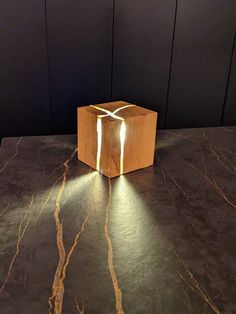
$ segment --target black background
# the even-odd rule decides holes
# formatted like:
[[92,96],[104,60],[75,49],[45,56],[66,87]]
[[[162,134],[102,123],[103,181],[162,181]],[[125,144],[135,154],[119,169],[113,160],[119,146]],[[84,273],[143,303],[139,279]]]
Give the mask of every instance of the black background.
[[159,128],[173,128],[230,125],[236,124],[236,51],[235,42],[236,20],[236,0],[81,0],[9,0],[0,2],[0,137],[9,136],[48,134],[59,134],[76,132],[76,106],[115,100],[125,100],[159,111]]

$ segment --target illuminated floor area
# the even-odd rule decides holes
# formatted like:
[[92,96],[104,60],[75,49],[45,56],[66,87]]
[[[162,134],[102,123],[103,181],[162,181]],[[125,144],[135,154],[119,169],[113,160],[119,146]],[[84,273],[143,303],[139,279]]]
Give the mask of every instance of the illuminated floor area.
[[157,152],[154,166],[119,177],[110,181],[76,160],[76,136],[46,136],[2,139],[0,162],[0,313],[9,314],[77,313],[84,314],[133,314],[236,313],[236,127],[225,128],[191,129],[158,132]]

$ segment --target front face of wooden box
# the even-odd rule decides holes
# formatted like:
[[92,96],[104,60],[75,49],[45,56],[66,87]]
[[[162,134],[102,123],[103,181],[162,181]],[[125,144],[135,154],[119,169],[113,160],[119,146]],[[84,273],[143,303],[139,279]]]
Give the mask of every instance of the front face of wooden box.
[[121,102],[115,102],[96,106],[88,106],[78,108],[78,159],[110,178],[139,169],[153,165],[155,142],[157,113],[140,107]]

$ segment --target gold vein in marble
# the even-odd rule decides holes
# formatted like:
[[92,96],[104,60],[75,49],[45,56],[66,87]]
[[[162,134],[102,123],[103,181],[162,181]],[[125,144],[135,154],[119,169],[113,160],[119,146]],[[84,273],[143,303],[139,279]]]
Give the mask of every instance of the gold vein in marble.
[[[176,198],[169,187],[166,180],[165,171],[166,171],[169,176],[174,184],[184,196],[185,198],[188,202],[189,203],[190,201],[186,193],[177,182],[176,180],[171,174],[168,169],[159,162],[160,167],[163,175],[163,179],[166,187],[169,193],[173,199],[177,199]],[[179,210],[180,213],[186,220],[198,235],[207,246],[209,248],[210,248],[209,244],[201,234],[201,233],[194,223],[191,220],[184,212],[183,210]],[[189,205],[192,207],[192,206],[190,203]]]
[[[193,285],[190,285],[188,281],[187,283],[186,280],[185,281],[191,289],[192,289],[200,295],[207,304],[212,308],[215,313],[220,314],[219,310],[212,300],[207,294],[201,286],[201,285],[196,279],[190,271],[185,265],[183,261],[174,249],[175,254],[180,261],[192,282],[193,282]],[[160,167],[164,169],[168,174],[172,180],[173,182],[185,197],[189,202],[189,200],[187,194],[180,186],[171,174],[167,168],[162,165],[159,157],[157,155],[157,158],[159,162]],[[210,248],[210,247],[208,243],[201,234],[197,227],[196,227],[182,211],[180,211],[181,213],[187,220],[197,233],[207,246]],[[185,279],[179,272],[179,276],[182,276],[181,280]],[[166,182],[166,178],[165,177],[164,182]]]
[[9,207],[9,201],[7,205],[0,213],[0,217],[4,215],[4,214],[7,210]]
[[195,143],[199,144],[200,142],[199,140],[191,138],[191,137],[183,135],[183,134],[176,133],[168,130],[165,130],[166,133],[174,136],[178,138],[184,139],[192,142]]
[[[163,173],[164,173],[163,168],[169,176],[173,182],[174,184],[184,196],[188,199],[188,195],[187,194],[184,190],[179,184],[168,169],[162,164],[160,159],[157,154],[156,152],[157,159],[159,163],[160,168],[161,168]],[[164,182],[166,182],[166,178],[165,176]],[[169,188],[168,189],[169,191]]]
[[162,308],[162,303],[160,295],[158,298],[159,312],[160,314],[164,314]]
[[64,281],[66,277],[66,272],[72,255],[79,242],[79,239],[84,230],[89,218],[89,215],[87,215],[82,225],[81,229],[77,234],[71,247],[68,253],[64,253],[64,258],[58,265],[57,271],[55,276],[54,279],[52,290],[52,295],[50,299],[49,298],[50,310],[50,314],[51,312],[53,307],[52,305],[52,301],[54,301],[54,313],[57,314],[61,314],[62,310],[64,294],[65,289],[64,288]]
[[81,304],[81,308],[76,298],[75,299],[76,308],[79,314],[84,314],[84,303]]
[[[236,208],[236,203],[228,198],[221,187],[219,185],[214,178],[209,178],[209,176],[207,174],[206,167],[206,163],[205,165],[204,161],[202,157],[203,166],[204,164],[205,173],[204,173],[196,167],[191,164],[191,163],[184,159],[177,153],[174,154],[179,158],[177,159],[179,159],[186,163],[186,164],[198,173],[209,185],[213,187],[213,188],[219,196],[223,198],[228,204],[234,208]],[[173,142],[171,139],[170,141],[173,143]]]
[[[208,145],[209,148],[212,153],[217,159],[220,164],[225,168],[231,172],[232,170],[236,171],[236,167],[234,165],[222,152],[218,150],[216,146],[210,145]],[[224,160],[232,167],[230,167],[222,160]]]
[[56,185],[63,177],[63,175],[62,175],[57,179],[56,180],[52,186],[49,192],[47,197],[44,200],[43,198],[39,207],[38,206],[39,211],[38,216],[37,214],[35,221],[35,223],[36,225],[45,207],[48,203],[52,195]]
[[182,158],[179,158],[182,160],[190,167],[198,173],[209,185],[213,187],[213,188],[219,196],[223,198],[229,205],[236,209],[236,203],[228,198],[221,187],[219,185],[214,178],[212,178],[210,179],[208,175],[197,168],[190,163],[186,160]]
[[[189,198],[186,192],[184,191],[170,172],[161,162],[160,158],[157,155],[157,159],[159,163],[159,165],[163,175],[163,179],[166,187],[172,199],[176,199],[176,198],[169,187],[169,186],[166,180],[165,171],[171,179],[174,184],[179,190],[183,195],[191,208],[193,207]],[[207,247],[210,251],[211,252],[213,252],[214,251],[210,244],[208,242],[202,235],[199,229],[192,221],[184,212],[184,211],[180,209],[179,211],[180,213],[186,220],[199,237],[202,241]],[[214,258],[216,257],[214,256],[213,256]]]
[[212,143],[208,137],[205,132],[203,132],[203,136],[206,140],[207,142],[207,146],[210,151],[215,158],[216,158],[220,165],[231,172],[232,170],[236,171],[236,168],[232,162],[232,161],[227,158],[220,149],[216,145]]
[[33,253],[33,249],[31,249],[31,251],[28,264],[25,271],[24,278],[24,282],[23,280],[24,284],[23,285],[25,289],[26,286],[28,275],[29,274],[32,262]]
[[17,156],[18,152],[18,146],[21,141],[23,138],[24,137],[20,137],[20,138],[16,144],[15,148],[15,152],[4,164],[0,170],[0,174],[3,172],[11,160],[12,160]]
[[37,189],[40,185],[44,178],[45,172],[44,170],[43,175],[37,184],[37,185],[35,188],[35,190],[31,197],[31,199],[28,207],[24,215],[22,221],[21,219],[20,224],[18,230],[18,235],[16,243],[16,250],[14,255],[10,263],[7,274],[3,283],[0,289],[0,295],[4,289],[7,282],[11,274],[13,266],[18,255],[20,251],[20,246],[25,234],[32,219],[32,212],[30,215],[30,211],[32,207],[35,200],[35,196]]
[[49,177],[53,176],[55,172],[56,173],[59,169],[64,167],[64,162],[61,164],[52,171],[48,176]]
[[[209,243],[206,239],[201,233],[199,229],[184,212],[183,210],[179,210],[180,214],[184,217],[192,228],[192,230],[196,232],[196,233],[209,250],[209,251],[211,255],[217,263],[225,265],[224,264],[224,262],[218,258],[218,254],[215,250]],[[165,169],[169,175],[169,172],[167,168],[162,165],[158,156],[157,155],[158,162],[159,160],[159,165],[162,171],[164,172]],[[170,190],[167,184],[167,189],[169,193],[173,199],[177,199],[176,198]],[[187,196],[187,194],[184,195],[191,208],[192,208],[192,206],[190,201]],[[215,288],[220,292],[221,295],[223,295],[223,293],[219,286]],[[213,281],[212,280],[208,274],[209,273],[205,273],[209,281]],[[230,276],[233,284],[234,280],[234,279]],[[174,183],[177,181],[173,181]],[[173,177],[172,175],[171,180]],[[162,168],[164,167],[164,170]],[[165,178],[164,181],[165,183]]]
[[[58,182],[63,178],[63,174],[58,178],[56,179],[49,192],[48,195],[45,200],[43,198],[40,205],[39,208],[38,206],[39,212],[35,220],[35,223],[36,225],[45,207],[48,203]],[[58,170],[63,166],[64,166],[65,161],[64,163],[55,168],[48,176],[48,178],[50,177]],[[74,157],[74,155],[77,151],[77,149],[73,152],[72,156]],[[71,188],[74,189],[74,187]],[[70,193],[71,195],[71,190]],[[68,198],[69,200],[69,195]]]
[[[64,163],[64,171],[63,176],[62,183],[57,196],[56,201],[56,206],[54,212],[54,218],[56,226],[56,237],[57,245],[59,256],[59,260],[54,277],[52,288],[52,295],[48,300],[50,308],[49,311],[51,313],[53,306],[52,302],[54,299],[54,313],[62,313],[62,306],[64,291],[64,286],[61,282],[61,278],[66,255],[65,249],[63,241],[63,226],[60,219],[60,215],[61,207],[60,203],[65,187],[69,168],[68,164],[72,158],[73,154],[72,154],[71,158],[67,159]],[[63,297],[59,299],[60,294]]]
[[111,206],[112,200],[112,188],[111,179],[108,179],[109,185],[109,197],[107,206],[105,212],[105,220],[104,229],[105,235],[108,245],[108,264],[111,277],[115,294],[116,304],[116,308],[117,314],[124,314],[124,312],[122,306],[122,294],[115,271],[115,270],[113,262],[113,248],[111,239],[109,235],[109,211]]
[[205,290],[200,284],[189,270],[187,270],[187,274],[188,274],[190,280],[192,280],[192,284],[190,284],[186,278],[180,273],[178,273],[179,277],[185,282],[185,284],[189,286],[189,288],[198,294],[211,308],[215,313],[220,314],[222,314],[221,313],[210,297],[203,291]]
[[[63,162],[52,171],[48,176],[49,177],[53,176],[53,174],[57,172],[60,168],[64,168],[65,167],[64,165],[67,160]],[[72,160],[75,154],[77,153],[78,149],[77,147],[73,152],[70,158],[68,159],[71,160]]]
[[220,127],[220,129],[221,129],[228,132],[235,134],[234,130],[224,127]]
[[188,295],[185,289],[184,290],[184,298],[185,299],[181,298],[183,302],[186,306],[188,310],[188,313],[192,313],[193,312],[190,300]]
[[194,291],[207,303],[216,314],[221,314],[220,310],[218,308],[211,298],[207,293],[206,290],[199,281],[195,278],[193,274],[188,268],[185,264],[182,259],[176,251],[174,249],[174,252],[176,256],[181,263],[188,276],[188,278],[191,282],[193,284],[190,284],[188,280],[180,273],[178,273],[179,277]]
[[74,250],[78,244],[79,239],[81,235],[84,230],[89,218],[89,214],[88,214],[83,222],[80,230],[77,234],[74,240],[73,244],[70,249],[67,255],[66,261],[63,268],[62,275],[62,280],[63,282],[66,277],[66,271],[70,261],[72,255],[74,251]]
[[[20,246],[25,233],[31,220],[31,215],[28,219],[27,217],[30,210],[31,209],[34,202],[34,200],[35,194],[33,194],[31,198],[31,200],[27,210],[26,211],[24,216],[23,217],[19,226],[18,232],[18,236],[16,244],[16,250],[14,255],[10,263],[7,274],[3,283],[0,289],[0,293],[2,293],[9,278],[11,274],[12,268],[17,257],[20,251]],[[24,224],[25,222],[25,226]]]
[[54,218],[56,226],[56,238],[58,251],[59,255],[59,259],[54,278],[52,286],[52,296],[48,299],[49,307],[49,313],[60,314],[62,313],[63,300],[64,296],[64,279],[66,278],[66,274],[67,268],[70,262],[71,257],[75,249],[78,244],[80,236],[83,232],[87,223],[89,218],[89,213],[86,217],[82,224],[80,231],[76,235],[73,243],[67,254],[66,254],[63,238],[63,226],[60,218],[61,204],[61,200],[63,193],[65,189],[67,179],[67,175],[69,171],[69,163],[73,158],[77,150],[77,148],[73,153],[69,159],[64,162],[64,170],[62,183],[56,199],[56,206],[54,212]]

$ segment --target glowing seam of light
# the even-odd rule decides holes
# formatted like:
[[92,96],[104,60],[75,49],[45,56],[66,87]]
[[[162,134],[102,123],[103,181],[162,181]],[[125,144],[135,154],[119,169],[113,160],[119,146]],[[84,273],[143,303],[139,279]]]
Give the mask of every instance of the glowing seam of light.
[[120,174],[123,174],[123,168],[124,152],[124,148],[126,132],[126,125],[124,119],[121,123],[120,134],[120,144],[121,148],[120,161]]
[[101,150],[102,144],[102,121],[101,117],[98,116],[97,119],[97,153],[96,168],[98,172],[100,169]]
[[126,108],[136,106],[134,105],[126,105],[117,109],[113,112],[110,111],[106,109],[93,105],[90,106],[92,107],[105,113],[107,114],[103,115],[98,115],[97,118],[97,149],[96,168],[98,172],[100,169],[101,154],[102,142],[102,118],[105,117],[110,116],[121,121],[120,134],[120,152],[121,150],[120,157],[120,175],[123,174],[123,170],[124,152],[124,148],[126,133],[126,126],[124,118],[117,116],[116,113]]

